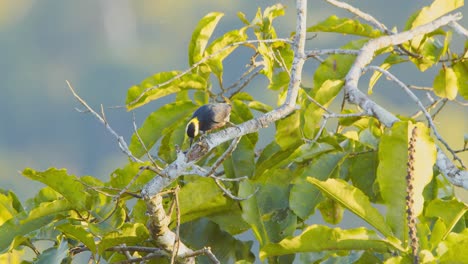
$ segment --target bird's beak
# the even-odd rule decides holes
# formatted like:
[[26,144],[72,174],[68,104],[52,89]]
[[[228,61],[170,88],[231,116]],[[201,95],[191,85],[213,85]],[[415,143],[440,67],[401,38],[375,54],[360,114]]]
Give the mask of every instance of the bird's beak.
[[193,138],[188,139],[190,140],[190,147],[191,147],[193,142]]

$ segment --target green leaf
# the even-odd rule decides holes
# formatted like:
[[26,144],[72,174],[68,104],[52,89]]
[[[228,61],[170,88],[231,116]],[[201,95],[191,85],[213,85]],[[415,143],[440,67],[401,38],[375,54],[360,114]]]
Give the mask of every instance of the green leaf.
[[438,247],[436,251],[440,257],[439,259],[440,263],[465,263],[468,258],[468,251],[465,249],[468,248],[468,229],[464,229],[460,234],[454,233],[450,233],[445,241],[441,242]]
[[[0,253],[3,253],[8,250],[12,242],[16,239],[20,239],[32,232],[38,230],[42,227],[49,224],[53,221],[57,214],[73,209],[73,207],[67,200],[63,199],[50,202],[45,202],[33,209],[28,214],[25,212],[18,214],[4,223],[0,227],[0,248]],[[12,245],[10,249],[14,248],[17,245]]]
[[[329,56],[324,62],[323,61],[317,69],[314,74],[314,89],[315,91],[318,87],[322,87],[323,83],[327,81],[331,81],[340,80],[344,79],[356,57],[356,55],[349,55],[337,54]],[[340,48],[343,48],[341,49],[359,50],[364,44],[368,42],[368,39],[361,39],[359,40],[351,41]]]
[[290,77],[287,71],[282,71],[272,75],[272,78],[270,82],[269,81],[268,89],[270,89],[276,91],[280,91],[288,87],[290,81]]
[[299,111],[295,111],[290,115],[276,122],[276,129],[275,140],[282,149],[287,149],[293,147],[291,146],[296,146],[303,142],[301,129],[300,128],[300,119],[301,115]]
[[388,241],[381,239],[374,231],[363,228],[359,228],[344,230],[340,228],[331,228],[319,225],[311,225],[304,230],[300,235],[293,237],[289,237],[275,244],[270,243],[261,248],[260,253],[260,259],[263,260],[267,257],[274,256],[299,253],[300,252],[319,252],[329,250],[370,250],[380,252],[385,252],[394,248],[394,246]]
[[468,61],[464,60],[456,63],[452,67],[457,77],[457,85],[459,94],[466,100],[468,100]]
[[[207,83],[206,79],[197,74],[192,74],[188,73],[176,78],[176,77],[182,73],[178,71],[172,71],[168,72],[161,72],[147,78],[140,84],[130,87],[127,93],[126,105],[128,111],[138,108],[152,101],[168,95],[188,90],[202,90],[207,87]],[[154,87],[158,86],[155,90]]]
[[406,213],[406,182],[409,140],[414,126],[418,126],[418,134],[415,145],[414,162],[414,178],[413,185],[414,199],[415,203],[413,209],[417,216],[422,212],[424,200],[423,193],[423,189],[432,180],[432,167],[435,161],[436,150],[433,142],[431,138],[428,134],[428,130],[424,125],[420,123],[413,125],[405,121],[395,123],[391,129],[387,133],[383,135],[379,147],[379,165],[377,171],[377,180],[383,200],[387,208],[387,222],[391,227],[396,237],[405,242],[407,236]]
[[344,209],[339,203],[332,199],[325,199],[325,200],[319,203],[317,207],[321,213],[322,217],[326,222],[334,225],[338,224],[342,221],[343,217]]
[[[255,263],[255,257],[251,251],[252,241],[248,241],[244,242],[221,230],[219,226],[205,218],[203,218],[192,222],[181,225],[180,230],[181,237],[185,244],[191,248],[197,248],[210,247],[213,254],[216,256],[220,263],[246,263]],[[197,256],[197,263],[212,263],[207,257]]]
[[10,219],[17,214],[23,211],[24,211],[20,202],[16,195],[13,192],[9,191],[0,190],[0,225],[1,225],[5,222]]
[[[326,107],[331,104],[333,100],[339,93],[344,84],[343,80],[328,80],[324,82],[318,89],[314,89],[314,94],[311,95],[315,100],[323,106]],[[325,111],[314,103],[308,102],[305,109],[304,114],[304,126],[303,131],[304,135],[308,138],[314,138],[317,126],[321,120],[324,112]]]
[[290,209],[288,197],[290,196],[290,188],[289,184],[293,176],[290,169],[276,169],[274,170],[270,170],[263,175],[257,182],[258,191],[255,195],[260,217],[268,237],[268,241],[273,242],[277,242],[285,237],[294,233],[297,223],[297,217]]
[[436,248],[439,243],[446,237],[449,232],[447,232],[447,228],[446,225],[442,219],[437,219],[432,228],[432,229],[429,242],[430,242],[430,249],[432,250]]
[[134,245],[149,238],[149,234],[144,224],[138,223],[126,223],[117,231],[111,232],[104,236],[98,246],[98,250],[99,254],[103,254],[105,250],[111,247],[122,244],[127,244],[127,246]]
[[[385,70],[388,70],[391,66],[404,62],[408,61],[408,60],[396,54],[392,53],[384,60],[384,61],[379,67]],[[369,81],[368,94],[372,94],[373,92],[373,88],[382,75],[382,73],[378,71],[374,71],[374,72]]]
[[191,40],[189,46],[189,65],[191,66],[201,60],[208,42],[211,36],[219,21],[224,14],[217,12],[212,12],[203,17],[198,23],[194,31],[193,31]]
[[62,262],[68,255],[68,242],[63,239],[57,247],[50,248],[41,253],[34,263],[37,264],[63,263]]
[[372,201],[377,199],[376,189],[375,191],[374,185],[376,177],[376,173],[378,164],[378,158],[376,152],[370,152],[368,153],[364,153],[350,158],[350,162],[351,162],[349,170],[349,176],[354,185],[362,191]]
[[315,158],[299,177],[295,179],[294,184],[291,189],[289,199],[290,203],[290,207],[294,212],[298,216],[305,220],[314,210],[316,206],[322,199],[320,192],[316,187],[312,185],[307,181],[307,177],[312,176],[317,179],[321,180],[325,180],[332,176],[335,172],[339,170],[339,167],[347,156],[347,154],[340,152],[330,152],[319,156],[318,158]]
[[63,233],[69,238],[75,239],[79,241],[85,245],[93,254],[96,253],[96,244],[95,244],[93,235],[87,230],[83,227],[79,225],[73,225],[70,223],[67,223],[56,226],[56,229],[60,230]]
[[273,110],[273,106],[272,108],[271,106],[255,100],[253,100],[249,102],[248,105],[249,108],[260,112],[265,113]]
[[[176,102],[165,105],[156,111],[150,114],[138,130],[138,134],[144,143],[147,149],[150,150],[155,143],[167,132],[166,129],[175,123],[186,123],[196,108],[196,105],[189,101],[184,101],[182,102]],[[131,140],[129,147],[134,156],[139,157],[143,156],[145,153],[145,149],[141,144],[136,134],[133,134]]]
[[148,181],[155,177],[155,173],[148,170],[144,170],[144,171],[140,173],[140,167],[145,166],[151,164],[149,162],[145,163],[130,162],[126,166],[122,168],[118,168],[111,174],[110,178],[109,185],[114,188],[121,189],[125,188],[133,179],[139,175],[132,185],[128,188],[129,191],[136,192],[140,190]]
[[382,32],[366,24],[362,24],[359,20],[355,20],[347,18],[339,18],[334,15],[329,17],[325,20],[313,26],[307,28],[307,32],[334,32],[338,33],[355,35],[373,38],[381,36]]
[[425,217],[434,217],[442,219],[444,224],[446,228],[446,232],[443,237],[445,237],[448,233],[452,232],[454,227],[465,214],[468,210],[468,206],[461,202],[459,202],[454,198],[451,200],[442,200],[438,199],[430,201],[425,210]]
[[379,185],[382,197],[384,202],[387,207],[387,224],[392,228],[394,235],[402,241],[406,241],[407,236],[406,213],[406,206],[405,202],[406,192],[406,166],[408,158],[408,133],[411,133],[408,128],[408,122],[398,122],[393,125],[390,131],[383,135],[379,147],[379,165],[377,171],[377,181]]
[[[261,246],[267,244],[269,241],[267,233],[264,225],[261,219],[261,212],[257,202],[257,196],[255,195],[250,198],[251,199],[244,200],[240,202],[242,209],[242,216],[245,221],[251,226],[253,233],[258,242]],[[246,197],[250,195],[256,191],[255,186],[249,180],[245,180],[240,182],[239,187],[239,197]]]
[[[229,213],[231,211],[236,211],[237,206],[232,199],[229,199],[224,196],[222,191],[218,188],[213,179],[196,176],[195,180],[188,183],[180,189],[179,198],[181,221],[183,223],[206,216]],[[173,224],[175,224],[175,214],[173,217]]]
[[81,184],[76,176],[72,175],[68,175],[66,169],[61,169],[51,168],[43,172],[39,172],[29,168],[27,168],[21,173],[28,178],[41,182],[50,187],[60,194],[66,199],[76,208],[79,210],[86,209],[86,203],[90,196],[86,191],[86,188]]
[[389,226],[385,224],[385,219],[376,208],[373,207],[368,198],[363,192],[344,181],[340,179],[328,179],[325,181],[320,181],[314,178],[308,177],[307,180],[319,188],[326,195],[340,204],[371,225],[384,235],[388,237],[392,236],[392,232]]
[[[255,156],[254,149],[258,139],[258,133],[253,133],[242,137],[235,150],[230,157],[223,162],[223,166],[225,171],[226,177],[231,178],[237,178],[247,176],[249,177],[253,175],[255,167]],[[253,118],[251,111],[245,103],[239,100],[233,100],[232,103],[231,122],[238,124],[242,123]],[[218,148],[222,154],[225,152],[230,144],[226,144]]]
[[226,33],[222,36],[213,41],[206,49],[205,53],[205,57],[212,56],[206,63],[210,68],[213,73],[222,81],[223,67],[222,63],[224,59],[232,53],[238,46],[232,44],[246,40],[247,36],[245,33],[246,28],[243,28],[239,30],[234,30]]

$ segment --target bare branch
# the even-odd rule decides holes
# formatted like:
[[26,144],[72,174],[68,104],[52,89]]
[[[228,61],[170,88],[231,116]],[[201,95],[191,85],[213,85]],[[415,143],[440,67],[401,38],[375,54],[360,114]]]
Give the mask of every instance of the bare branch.
[[448,24],[454,31],[460,35],[465,36],[463,37],[468,38],[468,30],[463,27],[458,23],[454,21]]
[[391,34],[391,33],[384,24],[380,22],[375,18],[371,15],[360,10],[344,2],[339,1],[335,0],[325,0],[329,3],[340,8],[344,9],[357,16],[370,23],[379,29],[387,34]]
[[313,49],[315,50],[310,50],[305,52],[306,57],[313,57],[323,55],[332,55],[336,54],[351,55],[357,55],[359,54],[359,50],[355,50],[339,49]]
[[129,149],[127,144],[123,138],[123,137],[119,136],[110,126],[105,119],[106,118],[101,116],[90,107],[75,91],[69,81],[67,80],[66,82],[69,88],[73,95],[86,109],[88,111],[96,117],[106,128],[117,140],[120,148],[132,161],[137,162],[143,162],[137,158],[133,155]]

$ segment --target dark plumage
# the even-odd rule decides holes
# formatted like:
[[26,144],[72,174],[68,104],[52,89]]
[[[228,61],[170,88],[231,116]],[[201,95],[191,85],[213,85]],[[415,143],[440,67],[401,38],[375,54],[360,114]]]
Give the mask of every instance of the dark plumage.
[[187,125],[186,130],[187,135],[190,139],[190,144],[192,144],[193,139],[201,132],[205,132],[222,127],[229,121],[231,110],[232,109],[231,105],[224,103],[215,103],[211,104],[207,104],[202,106],[195,111],[191,119]]

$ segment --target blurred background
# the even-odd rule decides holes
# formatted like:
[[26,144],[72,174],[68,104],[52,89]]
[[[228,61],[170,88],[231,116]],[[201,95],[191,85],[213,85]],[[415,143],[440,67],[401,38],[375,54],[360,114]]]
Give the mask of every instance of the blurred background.
[[[248,19],[252,19],[258,7],[264,8],[277,2],[271,1],[222,1],[206,0],[192,1],[118,0],[42,1],[20,0],[0,0],[0,188],[14,190],[22,201],[33,196],[42,185],[26,179],[19,173],[26,167],[43,170],[49,167],[67,168],[69,173],[77,175],[91,175],[107,180],[111,171],[126,164],[126,156],[120,152],[116,141],[92,115],[75,111],[75,107],[81,108],[69,91],[64,80],[69,80],[80,95],[95,109],[100,110],[100,103],[104,106],[107,118],[113,129],[128,141],[133,131],[132,115],[123,108],[108,108],[124,105],[127,89],[147,77],[160,71],[183,70],[188,67],[187,51],[192,32],[199,20],[209,12],[218,11],[225,13],[214,35],[219,37],[223,32],[243,26],[235,14],[239,11],[244,12]],[[431,1],[411,1],[357,0],[350,3],[373,15],[390,28],[403,29],[408,16]],[[443,110],[436,120],[441,132],[455,149],[463,148],[463,134],[468,132],[468,108],[452,104]],[[400,89],[381,78],[374,90],[373,99],[397,114],[412,115],[417,109]],[[405,82],[421,86],[430,86],[439,67],[420,74],[412,65],[397,67],[391,70]],[[308,26],[318,22],[333,14],[350,17],[349,13],[329,5],[323,1],[309,1]],[[289,37],[295,26],[294,1],[279,1],[288,7],[286,16],[276,19],[276,25],[279,37]],[[248,53],[243,56],[235,56],[226,61],[225,83],[231,83],[237,79],[248,62]],[[330,34],[320,34],[308,42],[308,48],[338,48],[348,38]],[[275,104],[276,100],[273,93],[265,95],[266,81],[261,78],[249,87],[256,87],[257,99],[270,104]],[[141,123],[145,116],[166,101],[162,100],[136,110],[137,123]],[[304,71],[304,84],[311,86],[314,62],[308,62]],[[464,41],[454,36],[459,48],[463,47]],[[460,23],[468,28],[468,19],[464,18]],[[367,90],[367,82],[363,80],[360,87]],[[462,156],[468,164],[468,157],[465,152]],[[461,10],[468,17],[466,7]]]

